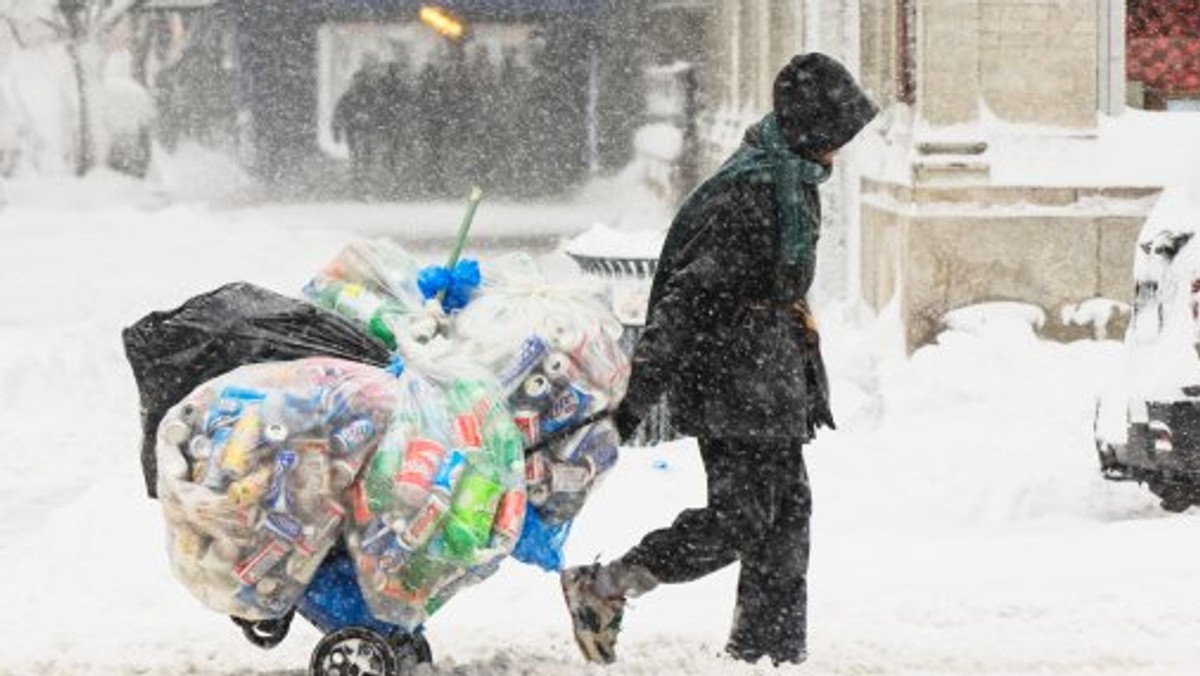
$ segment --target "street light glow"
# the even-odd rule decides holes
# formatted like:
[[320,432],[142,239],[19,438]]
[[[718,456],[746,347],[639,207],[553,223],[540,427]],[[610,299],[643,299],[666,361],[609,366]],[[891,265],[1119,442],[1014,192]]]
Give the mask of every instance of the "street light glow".
[[419,19],[439,33],[451,39],[458,39],[462,37],[465,31],[463,23],[442,9],[437,7],[425,5],[419,9]]

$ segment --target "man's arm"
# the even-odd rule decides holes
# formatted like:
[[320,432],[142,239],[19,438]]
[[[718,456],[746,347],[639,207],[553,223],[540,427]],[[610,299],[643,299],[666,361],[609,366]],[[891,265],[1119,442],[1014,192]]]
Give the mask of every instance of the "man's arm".
[[733,314],[745,289],[756,272],[749,253],[750,243],[736,234],[746,230],[731,220],[712,216],[678,256],[687,263],[672,272],[661,295],[647,319],[646,329],[636,345],[632,359],[632,372],[626,396],[617,411],[616,423],[623,439],[628,438],[640,421],[660,398],[678,371],[682,357],[692,346],[696,332],[708,330]]

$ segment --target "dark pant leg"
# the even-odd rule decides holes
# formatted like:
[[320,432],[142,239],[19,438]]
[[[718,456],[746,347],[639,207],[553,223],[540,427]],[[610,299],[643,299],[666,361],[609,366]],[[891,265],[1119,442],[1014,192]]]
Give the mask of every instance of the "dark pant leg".
[[677,583],[695,580],[721,569],[738,559],[738,533],[745,519],[745,487],[750,479],[750,472],[741,459],[728,452],[729,439],[700,439],[699,444],[707,479],[707,504],[704,508],[684,510],[670,526],[647,534],[640,543],[621,558],[622,563],[644,567],[661,583]]
[[788,439],[756,444],[752,454],[771,454],[761,458],[761,466],[771,469],[763,482],[770,509],[765,529],[756,540],[745,544],[742,550],[737,605],[729,645],[732,654],[752,659],[768,654],[775,662],[801,662],[806,656],[806,612],[807,594],[806,579],[809,557],[809,526],[811,511],[811,494],[800,441]]

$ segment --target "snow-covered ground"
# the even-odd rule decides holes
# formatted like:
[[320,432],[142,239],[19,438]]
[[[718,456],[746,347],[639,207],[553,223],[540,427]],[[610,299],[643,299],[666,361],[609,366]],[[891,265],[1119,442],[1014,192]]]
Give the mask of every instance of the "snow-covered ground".
[[[934,345],[905,357],[893,318],[865,316],[858,308],[826,306],[821,313],[841,430],[822,435],[808,453],[816,505],[810,595],[810,662],[798,672],[816,674],[1182,674],[1200,672],[1200,510],[1170,516],[1137,486],[1104,483],[1097,470],[1091,438],[1093,397],[1122,350],[1118,342],[1049,343],[1010,321],[960,322]],[[285,644],[268,653],[248,645],[228,619],[204,609],[169,573],[159,506],[144,497],[138,458],[139,431],[135,386],[123,356],[119,330],[149,311],[175,306],[190,296],[240,278],[291,294],[356,232],[392,232],[401,240],[424,241],[423,257],[443,255],[432,242],[458,221],[452,207],[333,207],[215,210],[91,189],[89,184],[57,183],[53,191],[17,186],[0,216],[0,638],[0,674],[301,674],[319,634],[300,621]],[[511,562],[485,584],[461,594],[429,623],[439,674],[719,674],[752,672],[718,658],[731,616],[736,567],[692,585],[664,588],[636,601],[629,612],[618,665],[606,670],[586,666],[576,654],[554,576]],[[567,551],[572,563],[618,555],[644,532],[703,500],[703,476],[692,441],[631,450],[586,508]],[[490,227],[493,240],[511,242],[534,222],[547,243],[587,227],[566,213],[509,205]],[[571,262],[548,246],[539,254],[550,269],[565,274]]]

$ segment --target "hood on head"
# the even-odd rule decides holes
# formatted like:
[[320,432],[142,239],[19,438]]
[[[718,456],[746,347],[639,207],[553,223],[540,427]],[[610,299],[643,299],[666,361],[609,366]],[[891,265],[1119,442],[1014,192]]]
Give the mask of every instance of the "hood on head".
[[805,158],[814,160],[831,151],[842,147],[855,137],[879,112],[878,107],[857,84],[851,74],[837,61],[823,54],[814,52],[795,56],[776,76],[773,89],[773,107],[778,119],[781,133],[793,151]]

